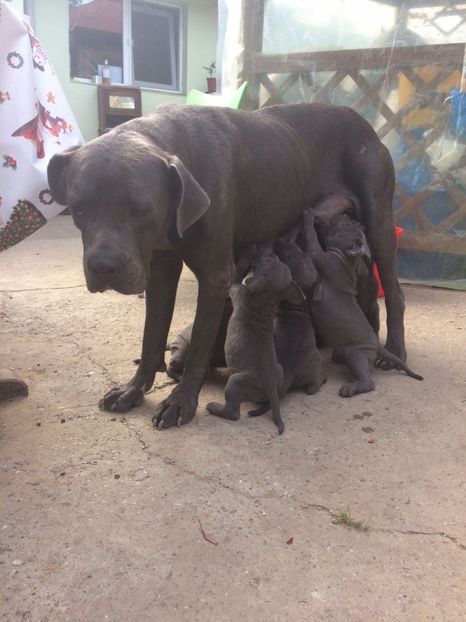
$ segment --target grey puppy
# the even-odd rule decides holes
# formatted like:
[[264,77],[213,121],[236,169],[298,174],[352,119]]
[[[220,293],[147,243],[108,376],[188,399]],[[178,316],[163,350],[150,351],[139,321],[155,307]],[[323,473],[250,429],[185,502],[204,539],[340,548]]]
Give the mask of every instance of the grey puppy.
[[[166,372],[168,376],[177,381],[181,379],[185,366],[192,334],[193,324],[191,323],[178,333],[170,343],[168,349],[170,352],[171,356],[167,366]],[[231,299],[227,297],[220,325],[214,345],[210,361],[210,367],[225,367],[226,363],[224,346],[227,332],[228,323],[232,313],[232,304]]]
[[[279,239],[274,246],[274,250],[281,262],[288,266],[293,281],[302,291],[306,298],[293,302],[284,298],[279,304],[274,323],[274,338],[277,360],[283,370],[283,380],[280,387],[279,394],[280,399],[291,389],[304,388],[309,395],[316,393],[325,381],[325,377],[322,372],[321,356],[317,348],[314,330],[309,311],[309,305],[307,298],[311,293],[317,278],[317,272],[309,255],[298,245],[297,240],[302,228],[300,224]],[[249,416],[259,416],[270,410],[270,404],[265,404],[258,409],[249,412]],[[305,237],[302,236],[301,244],[306,248]]]
[[347,189],[358,197],[362,222],[367,225],[369,241],[374,252],[386,296],[388,325],[387,344],[390,350],[405,358],[403,319],[403,296],[396,277],[396,247],[392,211],[394,172],[390,155],[371,127],[361,116],[349,108],[310,104],[270,106],[253,112],[209,107],[164,105],[151,114],[123,124],[82,146],[53,156],[48,165],[49,185],[56,202],[67,205],[82,235],[84,251],[83,262],[88,290],[96,293],[110,288],[127,295],[146,291],[146,315],[140,363],[131,381],[108,392],[101,402],[104,409],[124,412],[139,404],[154,382],[156,372],[165,369],[164,354],[183,262],[192,270],[198,282],[199,290],[191,342],[182,379],[169,396],[158,406],[151,420],[159,429],[188,423],[196,412],[198,397],[209,364],[227,293],[235,275],[235,260],[246,246],[276,239],[299,221],[304,207],[316,204],[323,195]]
[[337,354],[343,358],[355,376],[356,380],[341,387],[339,393],[343,397],[350,397],[356,394],[371,391],[376,387],[368,371],[378,358],[390,361],[396,369],[402,370],[411,377],[421,381],[423,378],[408,368],[400,358],[389,352],[381,345],[378,338],[359,305],[356,298],[358,275],[368,270],[363,257],[370,257],[370,251],[361,225],[346,215],[335,216],[326,228],[325,237],[327,252],[322,252],[316,236],[312,245],[313,249],[312,257],[319,276],[310,304],[311,315],[316,329],[325,341],[333,347]]
[[225,404],[209,403],[206,409],[214,415],[227,419],[236,420],[240,418],[240,406],[243,401],[266,402],[270,404],[273,420],[277,426],[280,435],[284,430],[284,424],[280,412],[279,395],[283,380],[283,370],[277,360],[274,341],[274,320],[278,304],[284,297],[297,304],[304,299],[301,291],[293,284],[290,271],[269,248],[258,250],[258,254],[252,265],[253,275],[246,280],[245,284],[235,284],[229,289],[233,305],[233,312],[228,325],[225,348],[227,366],[235,372],[230,377],[225,388]]
[[[301,231],[301,225],[278,240],[274,250],[281,262],[288,266],[293,281],[303,292],[307,299],[295,304],[286,299],[280,302],[275,321],[275,343],[278,360],[284,370],[284,378],[280,393],[282,397],[292,388],[304,387],[308,394],[315,394],[326,380],[322,372],[321,357],[316,345],[316,339],[311,319],[307,300],[310,296],[317,278],[317,271],[309,255],[297,244],[297,238]],[[303,247],[308,246],[303,235]]]
[[[318,234],[334,217],[345,213],[357,221],[361,222],[361,211],[359,201],[353,193],[346,191],[326,195],[312,208],[312,212],[306,210],[303,216],[303,227],[306,234],[306,226],[310,226],[313,232],[315,223]],[[357,282],[357,301],[377,335],[379,334],[380,327],[378,297],[378,285],[373,270],[372,262],[368,261],[370,270],[359,272]],[[384,368],[391,368],[387,361],[377,361],[377,365]],[[312,214],[314,217],[311,223]]]

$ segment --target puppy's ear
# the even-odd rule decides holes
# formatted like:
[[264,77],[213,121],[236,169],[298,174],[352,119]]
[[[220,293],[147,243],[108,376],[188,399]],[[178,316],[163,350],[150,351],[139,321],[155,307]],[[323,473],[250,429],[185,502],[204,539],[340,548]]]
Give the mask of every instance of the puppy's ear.
[[292,304],[298,305],[305,301],[306,299],[305,295],[301,288],[300,288],[293,280],[284,295],[283,298],[287,301]]
[[70,148],[63,152],[54,155],[51,159],[47,168],[48,182],[54,200],[61,205],[66,205],[67,200],[66,183],[66,174],[72,155],[81,146],[77,145]]
[[206,193],[180,160],[175,156],[170,159],[169,168],[169,173],[175,190],[176,212],[176,224],[179,237],[182,238],[185,231],[193,224],[202,217],[210,205],[210,199]]

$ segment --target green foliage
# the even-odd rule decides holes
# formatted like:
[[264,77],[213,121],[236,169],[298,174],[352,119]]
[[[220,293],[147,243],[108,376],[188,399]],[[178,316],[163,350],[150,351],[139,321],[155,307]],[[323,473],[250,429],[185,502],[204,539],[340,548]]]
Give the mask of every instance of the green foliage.
[[361,531],[368,531],[368,525],[360,521],[353,519],[348,509],[345,511],[340,511],[338,515],[334,519],[333,523],[339,525],[343,525],[349,528]]
[[203,67],[208,73],[209,77],[213,77],[214,72],[215,74],[216,66],[216,62],[214,59],[209,66],[203,66]]

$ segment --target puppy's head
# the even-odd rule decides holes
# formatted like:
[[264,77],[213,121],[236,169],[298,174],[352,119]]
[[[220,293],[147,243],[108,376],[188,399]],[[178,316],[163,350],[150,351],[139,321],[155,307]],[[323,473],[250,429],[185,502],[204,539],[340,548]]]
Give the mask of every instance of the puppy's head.
[[338,250],[346,256],[350,258],[354,258],[360,256],[364,256],[370,259],[371,255],[364,231],[364,229],[360,223],[351,219],[346,215],[341,215],[333,218],[325,228],[324,234],[327,250]]
[[252,262],[252,276],[246,279],[245,283],[249,291],[254,294],[269,295],[274,298],[287,288],[291,281],[291,276],[289,268],[280,261],[275,253],[269,247],[265,251],[257,253]]
[[87,285],[90,292],[103,291],[110,288],[125,294],[140,293],[146,288],[153,250],[165,250],[171,248],[175,239],[183,237],[184,232],[204,214],[210,203],[208,196],[178,159],[159,150],[149,139],[134,131],[118,129],[91,141],[82,147],[71,149],[52,158],[48,167],[49,184],[56,202],[68,206],[76,226],[81,230],[84,250],[83,262]]
[[277,255],[281,262],[288,266],[293,282],[306,293],[314,284],[317,278],[317,272],[312,261],[308,255],[300,248],[296,242],[290,242],[280,239],[277,243],[275,249]]

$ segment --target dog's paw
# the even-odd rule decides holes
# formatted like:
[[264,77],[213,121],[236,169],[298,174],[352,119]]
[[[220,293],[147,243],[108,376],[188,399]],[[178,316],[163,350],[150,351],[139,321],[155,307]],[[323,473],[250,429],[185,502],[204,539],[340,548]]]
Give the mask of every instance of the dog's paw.
[[187,391],[182,391],[176,392],[176,388],[171,394],[158,405],[152,418],[152,422],[155,427],[160,430],[175,426],[179,427],[190,422],[193,418],[196,412],[197,404],[197,395]]
[[241,417],[239,411],[233,411],[224,404],[212,402],[206,405],[206,409],[212,414],[219,417],[230,420],[237,420]]
[[349,384],[343,385],[340,387],[339,394],[341,397],[349,398],[358,393],[358,392],[355,386],[354,387],[355,383],[351,383]]
[[[387,351],[399,358],[402,362],[406,364],[407,358],[407,354],[406,350],[404,346],[400,346],[392,341],[387,341],[385,348]],[[396,369],[397,367],[396,363],[389,360],[382,355],[377,357],[374,366],[378,368],[383,370],[387,370]]]
[[343,385],[341,387],[338,394],[342,397],[348,398],[361,393],[365,393],[374,390],[375,385],[371,378],[367,380],[357,381]]
[[386,371],[391,370],[395,368],[395,364],[394,363],[383,358],[377,358],[374,364],[375,367],[384,371]]
[[115,387],[105,394],[99,403],[99,408],[106,411],[124,413],[122,412],[127,412],[133,408],[142,405],[144,398],[144,391],[145,387],[136,386],[129,383],[120,387]]

